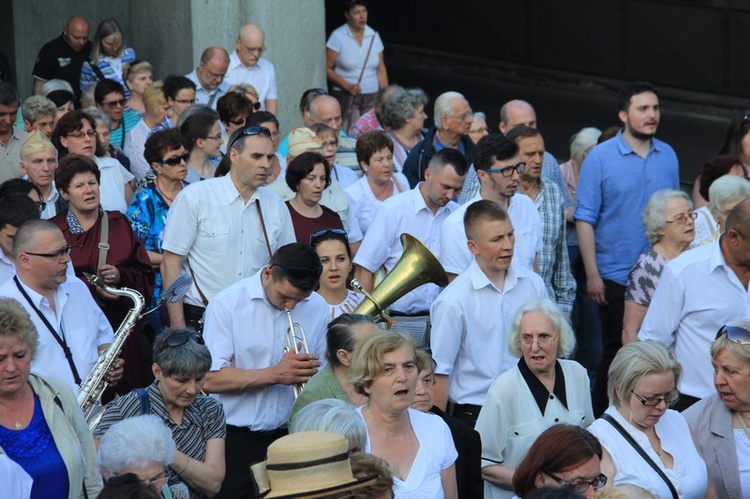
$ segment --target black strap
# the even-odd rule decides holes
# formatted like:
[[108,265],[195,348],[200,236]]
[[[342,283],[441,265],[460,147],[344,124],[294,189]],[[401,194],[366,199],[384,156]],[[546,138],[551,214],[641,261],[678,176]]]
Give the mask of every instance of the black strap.
[[673,484],[660,468],[647,454],[644,450],[622,426],[611,416],[605,413],[600,417],[610,423],[623,437],[641,456],[647,464],[649,464],[664,481],[667,485],[672,495],[673,499],[679,499],[679,496]]
[[140,411],[140,415],[146,415],[150,414],[150,400],[148,395],[147,388],[138,388],[135,390],[140,401],[140,405],[141,409]]
[[17,287],[26,300],[46,326],[62,349],[67,360],[74,378],[76,384],[81,385],[81,379],[78,373],[77,369],[73,360],[72,353],[64,337],[64,330],[61,329],[63,334],[62,338],[53,327],[41,311],[35,305],[25,290],[16,276],[14,276],[13,279]]

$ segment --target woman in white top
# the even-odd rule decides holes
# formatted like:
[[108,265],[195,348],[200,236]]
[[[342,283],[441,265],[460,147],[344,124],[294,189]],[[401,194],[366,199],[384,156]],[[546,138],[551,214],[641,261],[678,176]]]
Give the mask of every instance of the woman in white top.
[[364,174],[357,182],[345,189],[351,209],[363,235],[365,234],[379,205],[387,199],[409,189],[408,181],[403,174],[394,172],[393,152],[394,148],[393,141],[383,131],[372,131],[362,134],[357,141],[356,148],[357,159],[362,169]]
[[423,89],[415,88],[413,89],[398,89],[387,99],[383,113],[383,124],[394,143],[394,150],[393,155],[395,171],[400,171],[411,149],[424,139],[424,123],[427,118],[425,108],[429,100]]
[[320,284],[317,291],[329,304],[331,321],[343,313],[353,313],[355,309],[364,299],[364,295],[347,288],[352,271],[352,256],[346,233],[343,229],[331,228],[312,232],[310,242],[320,258],[323,269],[320,279]]
[[455,464],[457,454],[449,428],[441,418],[435,415],[421,412],[410,408],[416,387],[418,373],[421,367],[416,355],[416,345],[412,338],[399,333],[387,331],[370,335],[355,351],[352,359],[350,380],[357,392],[367,397],[367,403],[358,409],[366,424],[368,433],[368,446],[366,451],[387,461],[393,474],[395,499],[423,498],[428,499],[457,498]]
[[588,374],[583,367],[574,361],[557,359],[571,354],[575,347],[575,336],[562,311],[549,299],[531,300],[520,308],[514,319],[508,339],[512,353],[520,358],[516,366],[498,377],[490,387],[475,428],[481,434],[483,463],[482,476],[485,481],[484,496],[489,499],[513,498],[512,484],[515,468],[539,435],[546,429],[556,423],[567,423],[583,427],[594,421]]
[[729,173],[714,179],[707,178],[706,183],[710,186],[705,189],[710,201],[708,205],[698,208],[695,212],[697,216],[695,224],[695,238],[691,248],[711,243],[719,239],[720,234],[724,232],[724,225],[727,215],[732,208],[741,201],[750,197],[750,184],[743,175],[737,175]]
[[[629,483],[640,486],[660,498],[673,498],[672,486],[680,498],[715,497],[713,487],[709,483],[706,465],[689,433],[686,419],[678,412],[668,408],[680,396],[676,388],[682,369],[665,347],[656,342],[646,341],[627,344],[620,349],[610,367],[608,374],[608,393],[610,405],[603,416],[588,428],[600,441],[605,450],[602,462],[602,472],[608,477],[611,485]],[[651,463],[644,459],[636,448],[620,432],[625,432],[650,459]],[[663,477],[653,467],[658,467]]]

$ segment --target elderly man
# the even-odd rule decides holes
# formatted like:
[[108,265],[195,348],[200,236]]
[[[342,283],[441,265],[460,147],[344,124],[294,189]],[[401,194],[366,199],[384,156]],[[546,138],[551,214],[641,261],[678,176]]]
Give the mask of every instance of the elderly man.
[[22,176],[19,166],[20,160],[20,152],[22,145],[25,140],[27,135],[25,131],[19,129],[15,126],[16,116],[18,111],[19,105],[18,97],[15,89],[10,83],[4,82],[0,82],[0,183],[12,178],[17,178]]
[[199,65],[194,71],[185,76],[196,84],[196,92],[195,99],[197,103],[206,105],[215,110],[218,99],[227,93],[229,87],[228,83],[224,81],[230,63],[230,59],[226,50],[220,47],[209,47],[202,53]]
[[45,97],[40,95],[36,95],[28,98],[24,101],[21,107],[21,113],[27,133],[36,130],[41,131],[47,138],[51,137],[57,112],[57,107],[52,101]]
[[542,175],[543,161],[545,150],[544,141],[540,133],[534,128],[522,125],[511,129],[506,136],[518,145],[520,160],[526,164],[524,171],[520,175],[520,190],[534,201],[541,217],[543,241],[542,249],[538,254],[538,272],[544,280],[550,297],[554,299],[570,321],[575,298],[576,284],[571,272],[567,246],[565,204],[562,194],[558,186]]
[[710,347],[720,326],[743,320],[750,316],[750,304],[748,288],[750,281],[750,244],[747,238],[750,233],[750,198],[734,206],[727,217],[725,232],[719,240],[684,253],[669,262],[663,270],[657,287],[638,336],[639,340],[658,340],[674,351],[675,358],[681,365],[690,367],[684,371],[679,383],[680,397],[677,408],[682,411],[699,400],[715,393]]
[[335,158],[335,163],[355,170],[359,168],[355,153],[356,139],[350,137],[341,129],[343,121],[341,107],[339,101],[335,98],[328,95],[318,95],[310,102],[309,111],[304,117],[307,128],[316,123],[326,125],[331,128],[337,133],[339,138],[338,151]]
[[[499,130],[502,134],[506,134],[515,127],[524,125],[536,129],[537,125],[537,117],[534,109],[528,102],[521,100],[511,100],[503,105],[500,110],[500,117]],[[572,206],[572,202],[558,164],[553,155],[545,151],[543,160],[542,175],[555,183],[560,189],[564,199],[566,208]],[[458,203],[463,204],[474,196],[479,187],[478,181],[475,170],[470,167],[464,189]]]
[[208,302],[221,290],[245,277],[251,276],[267,264],[274,250],[296,240],[289,210],[278,196],[258,187],[265,185],[274,151],[271,135],[267,129],[262,128],[254,134],[248,129],[235,131],[226,150],[232,164],[228,175],[191,184],[178,194],[169,210],[162,247],[164,255],[162,263],[164,286],[169,286],[179,274],[181,267],[193,276],[194,281],[183,302],[168,305],[172,327],[184,328],[187,322],[196,329],[202,328],[202,317]]
[[40,189],[44,206],[41,216],[44,219],[49,219],[67,209],[67,204],[56,189],[54,181],[54,175],[57,168],[57,151],[53,144],[37,129],[30,133],[21,150],[21,170],[25,175],[26,179],[32,182]]
[[15,265],[13,261],[12,250],[13,242],[19,227],[26,221],[39,219],[39,211],[37,203],[32,200],[26,194],[13,194],[4,195],[0,200],[0,285],[12,279],[15,274]]
[[[33,371],[65,381],[77,394],[80,382],[88,376],[98,357],[114,339],[112,328],[85,285],[78,279],[66,279],[70,250],[61,231],[51,222],[44,220],[25,221],[19,228],[13,242],[13,258],[17,275],[0,286],[0,296],[17,299],[28,312],[39,334],[39,346],[31,367]],[[118,382],[123,373],[121,360],[110,376],[110,383]]]
[[468,136],[473,118],[473,114],[468,102],[463,95],[457,92],[447,92],[442,94],[436,99],[434,109],[434,119],[435,125],[426,134],[424,140],[416,145],[410,152],[402,168],[402,172],[407,178],[412,187],[416,186],[418,182],[425,180],[425,171],[434,154],[446,148],[456,149],[464,155],[468,164],[472,164],[474,144]]
[[390,84],[378,90],[375,99],[375,105],[371,109],[360,116],[349,128],[349,134],[351,137],[358,138],[363,134],[369,131],[376,130],[384,130],[381,124],[383,121],[383,114],[386,103],[388,99],[395,91],[404,89],[399,85],[395,84]]
[[61,36],[47,43],[40,49],[32,72],[33,80],[33,94],[40,94],[42,85],[47,81],[53,79],[62,79],[68,82],[74,90],[76,98],[80,98],[81,87],[80,82],[80,76],[83,63],[90,58],[91,43],[88,39],[89,25],[85,18],[75,16],[70,18],[63,29]]
[[250,83],[256,90],[263,109],[277,115],[278,101],[275,70],[274,65],[269,61],[261,56],[265,49],[265,35],[261,27],[255,24],[247,24],[240,31],[236,40],[236,49],[229,57],[229,66],[226,76],[227,84],[234,85],[244,83]]
[[[294,400],[293,385],[303,384],[316,372],[325,349],[326,326],[330,318],[327,305],[320,295],[313,293],[323,269],[315,250],[307,244],[294,243],[283,246],[276,251],[266,266],[253,275],[230,286],[215,296],[207,308],[204,338],[212,356],[211,370],[207,375],[205,388],[224,406],[227,425],[226,448],[226,475],[218,498],[250,497],[253,489],[247,465],[264,459],[269,444],[287,433],[286,427]],[[310,352],[295,353],[284,348],[298,341],[299,332],[286,332],[292,320],[303,327]],[[253,333],[248,334],[250,323]]]

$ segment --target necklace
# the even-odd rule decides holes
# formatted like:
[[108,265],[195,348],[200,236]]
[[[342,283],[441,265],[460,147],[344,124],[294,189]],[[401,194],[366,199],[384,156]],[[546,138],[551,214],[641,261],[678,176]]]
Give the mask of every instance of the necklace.
[[[161,194],[170,204],[174,201],[174,197],[169,197],[165,192],[159,185],[158,176],[154,179],[154,182],[157,188]],[[180,183],[180,188],[177,192],[179,193],[185,185],[181,181]]]
[[23,428],[24,425],[17,420],[15,420],[14,425],[16,429],[20,429]]
[[735,411],[735,414],[737,419],[740,424],[741,427],[744,431],[747,437],[750,439],[750,430],[747,425],[746,423],[739,413]]

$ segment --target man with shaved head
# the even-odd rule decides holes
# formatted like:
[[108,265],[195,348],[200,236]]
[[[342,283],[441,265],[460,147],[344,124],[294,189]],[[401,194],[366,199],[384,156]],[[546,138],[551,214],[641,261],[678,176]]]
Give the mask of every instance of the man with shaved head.
[[216,110],[217,100],[228,92],[229,84],[224,80],[227,73],[230,61],[229,56],[225,49],[218,47],[208,47],[202,54],[198,68],[185,76],[196,84],[196,103],[204,104]]
[[261,56],[265,48],[265,35],[260,26],[253,24],[247,24],[240,30],[236,42],[236,49],[230,56],[230,61],[226,79],[229,85],[248,83],[252,85],[258,93],[259,101],[262,105],[261,109],[265,109],[276,115],[278,107],[278,102],[275,69],[273,64]]
[[33,80],[33,94],[39,94],[42,86],[46,81],[57,78],[69,82],[79,100],[80,96],[80,76],[82,65],[90,56],[91,43],[88,39],[89,25],[85,18],[75,16],[70,18],[64,27],[61,35],[43,46],[39,52],[32,72]]

